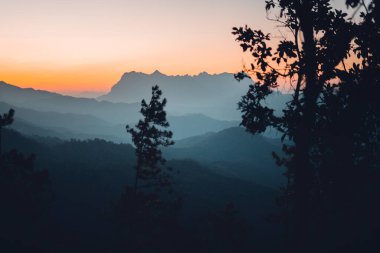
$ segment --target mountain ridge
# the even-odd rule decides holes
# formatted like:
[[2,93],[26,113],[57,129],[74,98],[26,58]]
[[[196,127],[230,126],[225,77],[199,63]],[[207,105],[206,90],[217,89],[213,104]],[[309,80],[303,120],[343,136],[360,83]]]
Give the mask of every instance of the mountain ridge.
[[[201,113],[216,119],[229,120],[239,120],[241,116],[238,110],[237,104],[247,92],[252,81],[247,79],[238,82],[235,78],[233,74],[225,72],[218,74],[209,74],[203,71],[197,75],[166,75],[157,70],[150,74],[134,71],[124,73],[116,84],[112,86],[111,90],[106,94],[98,97],[98,101],[106,101],[131,103],[140,102],[142,98],[149,98],[152,85],[158,85],[163,92],[163,97],[168,99],[167,111],[172,114]],[[284,107],[286,102],[290,100],[290,95],[276,91],[269,96],[266,102],[276,110],[280,112]]]
[[134,103],[130,104],[126,103],[115,103],[107,101],[99,101],[95,99],[87,98],[80,98],[62,95],[61,94],[42,90],[36,90],[32,88],[23,88],[4,82],[0,82],[0,101],[7,103],[13,106],[31,109],[42,112],[75,113],[73,114],[87,115],[91,115],[106,121],[114,123],[114,124],[127,122],[130,123],[134,122],[138,119],[139,103]]
[[[43,137],[51,137],[55,136],[65,139],[89,139],[100,138],[115,142],[130,142],[129,136],[125,133],[125,126],[128,122],[122,123],[114,124],[92,115],[54,112],[42,112],[34,109],[24,108],[5,103],[0,101],[0,114],[12,108],[16,110],[15,122],[11,127],[17,130],[21,130],[29,135],[37,135]],[[170,123],[170,129],[174,134],[173,138],[177,140],[210,132],[216,132],[226,128],[238,125],[238,122],[217,120],[201,114],[189,114],[185,115],[175,116],[168,115],[168,119]],[[138,120],[136,117],[135,121],[130,123],[134,125]]]

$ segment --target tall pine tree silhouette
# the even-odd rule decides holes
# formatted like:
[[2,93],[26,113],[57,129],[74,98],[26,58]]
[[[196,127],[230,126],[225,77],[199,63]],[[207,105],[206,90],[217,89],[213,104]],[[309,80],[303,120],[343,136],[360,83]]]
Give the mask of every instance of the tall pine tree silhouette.
[[175,144],[172,140],[172,132],[166,129],[169,127],[164,108],[167,102],[165,98],[161,99],[162,92],[157,85],[152,87],[152,96],[149,103],[142,99],[140,111],[143,117],[133,128],[126,126],[127,132],[131,134],[135,150],[137,160],[134,183],[133,187],[127,186],[120,200],[116,205],[115,211],[116,223],[118,233],[121,237],[121,244],[128,250],[132,252],[145,252],[144,249],[148,249],[153,247],[157,250],[158,245],[162,246],[166,244],[165,240],[167,234],[172,232],[170,224],[175,222],[176,213],[180,206],[178,201],[171,202],[168,198],[160,198],[166,193],[158,191],[165,189],[171,190],[170,174],[164,170],[169,169],[165,165],[166,161],[162,155],[160,148],[169,146]]
[[169,146],[174,144],[171,131],[166,130],[169,126],[164,108],[167,102],[165,98],[161,99],[162,92],[157,85],[152,87],[152,96],[150,102],[148,103],[143,99],[141,103],[141,108],[140,112],[144,117],[136,125],[134,129],[126,125],[127,132],[131,134],[133,143],[135,144],[137,161],[134,188],[135,194],[139,186],[140,181],[144,181],[144,187],[154,186],[158,188],[170,185],[169,179],[169,175],[162,170],[162,165],[164,165],[166,161],[163,157],[160,148]]

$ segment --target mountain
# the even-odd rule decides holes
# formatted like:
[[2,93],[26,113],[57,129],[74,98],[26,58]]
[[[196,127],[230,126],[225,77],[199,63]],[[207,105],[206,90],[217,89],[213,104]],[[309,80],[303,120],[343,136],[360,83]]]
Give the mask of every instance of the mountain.
[[10,108],[15,109],[15,121],[10,127],[27,135],[35,135],[43,137],[56,137],[64,139],[69,139],[73,138],[80,139],[89,139],[100,138],[116,142],[128,141],[125,132],[125,128],[120,125],[120,126],[113,125],[103,120],[90,115],[84,115],[69,113],[47,112],[42,112],[30,109],[27,109],[13,106],[3,102],[0,102],[0,113],[5,112]]
[[247,133],[242,127],[234,127],[215,133],[209,133],[204,135],[187,138],[176,142],[174,146],[165,150],[165,156],[170,159],[192,159],[197,161],[208,167],[211,171],[227,176],[231,176],[261,184],[271,187],[277,188],[284,183],[283,171],[276,165],[271,152],[275,152],[280,155],[282,154],[280,140],[268,138],[261,135],[254,135]]
[[[167,76],[157,71],[150,75],[134,72],[124,74],[120,81],[114,86],[109,94],[101,97],[102,101],[94,99],[73,97],[45,91],[28,88],[22,88],[0,81],[0,101],[18,110],[18,118],[24,121],[24,126],[15,125],[16,129],[30,129],[24,133],[46,136],[51,136],[56,132],[56,136],[64,139],[73,138],[85,139],[90,138],[101,138],[117,142],[125,140],[125,124],[134,125],[142,117],[139,113],[140,107],[139,101],[144,97],[150,99],[152,83],[159,83],[163,89],[164,95],[168,100],[168,118],[176,140],[204,134],[208,132],[215,132],[238,125],[240,114],[236,109],[240,96],[246,92],[248,82],[235,82],[232,74],[225,73],[216,75],[210,75],[206,73],[202,73],[196,76]],[[277,108],[282,108],[289,95],[284,95],[276,92],[268,101]],[[123,98],[132,103],[103,101],[114,97]],[[3,104],[0,108],[3,112],[9,109]],[[48,131],[41,131],[35,128],[43,128]],[[277,137],[276,133],[270,135]]]
[[45,91],[28,88],[22,88],[0,81],[0,101],[22,108],[26,108],[42,112],[51,112],[66,113],[82,115],[89,115],[109,122],[114,124],[123,123],[132,123],[136,122],[138,118],[139,104],[115,103],[104,101],[100,102],[95,99],[83,98],[78,98]]
[[202,161],[245,161],[262,163],[272,159],[271,153],[274,151],[279,152],[280,150],[281,144],[279,140],[272,140],[261,135],[253,135],[245,131],[244,128],[238,127],[233,127],[214,133],[210,133],[200,136],[192,137],[177,141],[173,149],[174,151],[169,153],[174,159],[183,158],[190,158]]
[[173,138],[177,140],[200,135],[211,132],[217,132],[222,130],[228,128],[234,127],[239,125],[239,122],[235,121],[219,120],[208,117],[202,114],[188,114],[181,116],[169,116],[168,120],[170,124],[170,128],[173,132]]
[[[168,100],[167,109],[169,113],[174,114],[199,113],[218,119],[229,120],[240,120],[240,113],[237,109],[237,104],[242,96],[247,92],[250,81],[246,80],[239,82],[235,80],[233,74],[226,73],[210,75],[204,72],[198,75],[170,76],[163,74],[158,71],[156,71],[151,74],[146,74],[138,72],[127,72],[121,78],[112,88],[108,94],[98,97],[100,101],[124,102],[133,103],[139,102],[143,98],[149,98],[152,86],[157,84],[162,90],[164,95]],[[289,99],[289,95],[286,95],[276,92],[269,97],[267,103],[280,111]]]
[[[6,112],[10,108],[16,109],[15,122],[10,127],[30,136],[36,135],[43,137],[57,137],[63,139],[91,139],[98,138],[119,143],[120,142],[130,142],[130,137],[126,134],[125,127],[126,124],[114,124],[90,115],[83,115],[70,113],[48,112],[44,112],[18,107],[0,101],[0,113]],[[239,122],[216,120],[201,114],[190,114],[181,116],[169,116],[170,128],[173,132],[173,138],[177,140],[203,134],[210,132],[216,132],[230,127],[237,126]]]
[[[135,152],[131,145],[127,144],[117,144],[100,140],[76,141],[75,140],[60,142],[48,145],[42,142],[27,137],[13,130],[5,129],[4,134],[4,152],[8,151],[12,149],[16,149],[24,153],[34,153],[37,158],[37,166],[47,168],[52,175],[53,184],[59,187],[66,187],[70,188],[74,186],[85,188],[90,191],[88,183],[92,180],[104,181],[102,182],[109,187],[118,188],[113,193],[120,193],[126,183],[132,183],[134,178],[135,162]],[[178,189],[187,193],[184,197],[194,200],[201,198],[205,200],[204,204],[218,201],[222,206],[226,201],[234,199],[245,198],[252,194],[257,196],[254,198],[261,198],[260,193],[265,192],[273,194],[274,190],[246,181],[220,175],[194,161],[188,159],[180,160],[177,159],[169,161],[169,165],[179,173],[173,173]],[[111,180],[117,181],[117,186],[113,185],[112,181],[107,181],[107,177],[115,173],[120,175]],[[81,180],[70,179],[70,187],[64,184],[64,180],[71,177],[81,177],[85,177]],[[89,193],[95,199],[100,195]],[[229,198],[219,198],[226,194]],[[58,184],[54,180],[63,181]],[[202,190],[202,188],[207,188],[210,190]],[[102,173],[106,177],[100,177]],[[193,187],[198,184],[201,187]],[[102,189],[104,187],[99,187],[98,191]],[[81,196],[75,196],[76,199]]]
[[[16,119],[15,123],[12,127],[26,134],[53,137],[58,137],[64,139],[76,138],[79,139],[87,139],[100,138],[111,141],[120,142],[125,142],[129,140],[124,129],[126,124],[134,125],[142,117],[139,113],[139,103],[131,104],[123,103],[101,102],[94,99],[77,98],[39,90],[20,88],[0,81],[0,113],[6,112],[11,107],[16,110]],[[171,116],[168,117],[175,139],[180,139],[202,134],[219,131],[239,124],[235,121],[217,120],[206,116],[202,114],[185,114],[187,115]]]

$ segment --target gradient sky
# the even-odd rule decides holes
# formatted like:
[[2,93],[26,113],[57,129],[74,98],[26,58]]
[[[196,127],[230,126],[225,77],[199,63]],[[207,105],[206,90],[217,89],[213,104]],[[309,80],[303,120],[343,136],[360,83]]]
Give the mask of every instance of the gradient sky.
[[0,0],[0,80],[23,87],[30,87],[73,94],[82,91],[107,91],[125,72],[134,70],[149,73],[157,69],[166,74],[196,74],[203,71],[211,73],[235,72],[241,69],[243,62],[243,55],[231,32],[233,26],[248,25],[271,32],[277,24],[267,21],[263,0],[54,0]]

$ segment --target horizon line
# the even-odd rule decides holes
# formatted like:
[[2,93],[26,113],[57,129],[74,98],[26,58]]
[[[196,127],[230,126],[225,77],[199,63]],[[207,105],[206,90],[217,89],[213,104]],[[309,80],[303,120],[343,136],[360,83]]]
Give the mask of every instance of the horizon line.
[[15,87],[22,89],[31,89],[37,91],[44,91],[58,94],[66,96],[79,96],[84,93],[99,93],[99,95],[103,95],[109,92],[112,88],[114,86],[128,74],[139,74],[148,76],[157,75],[161,75],[167,77],[198,77],[203,75],[212,76],[224,75],[225,74],[232,75],[236,73],[234,73],[225,71],[221,72],[215,72],[213,73],[205,71],[201,71],[197,74],[166,74],[161,71],[157,69],[152,72],[148,73],[148,72],[139,71],[135,70],[123,72],[118,82],[114,83],[107,89],[103,90],[95,89],[89,89],[77,90],[75,89],[71,90],[49,89],[43,89],[37,88],[30,86],[24,87],[16,83],[7,82],[6,80],[1,80],[0,78],[0,83]]

